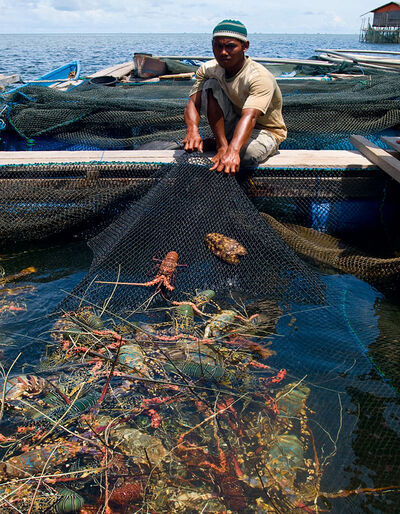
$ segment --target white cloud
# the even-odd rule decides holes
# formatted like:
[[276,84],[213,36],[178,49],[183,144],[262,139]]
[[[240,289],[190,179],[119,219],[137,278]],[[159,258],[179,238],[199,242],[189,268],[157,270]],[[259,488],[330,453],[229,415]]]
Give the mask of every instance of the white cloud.
[[128,32],[136,33],[145,32],[210,32],[214,25],[223,18],[239,19],[247,25],[249,32],[268,33],[305,33],[328,32],[357,33],[360,25],[360,15],[376,6],[376,2],[361,0],[337,0],[334,4],[325,0],[286,0],[284,4],[269,0],[263,0],[260,6],[260,0],[218,0],[201,0],[197,2],[193,0],[119,0],[16,0],[11,2],[0,0],[2,15],[0,19],[0,33],[43,32]]

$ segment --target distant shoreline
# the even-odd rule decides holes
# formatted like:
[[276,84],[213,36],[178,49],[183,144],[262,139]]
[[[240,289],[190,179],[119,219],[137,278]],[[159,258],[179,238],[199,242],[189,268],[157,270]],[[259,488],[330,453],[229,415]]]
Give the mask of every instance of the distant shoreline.
[[[59,36],[74,35],[91,35],[89,36],[98,35],[141,35],[139,34],[148,35],[187,35],[194,34],[207,36],[210,33],[202,32],[131,32],[61,32],[49,32],[17,33],[4,33],[0,32],[0,35],[13,36],[22,36],[49,35],[54,36],[61,35]],[[258,32],[254,33],[249,33],[249,39],[252,36],[318,36],[324,35],[333,36],[357,36],[359,33],[265,33]]]

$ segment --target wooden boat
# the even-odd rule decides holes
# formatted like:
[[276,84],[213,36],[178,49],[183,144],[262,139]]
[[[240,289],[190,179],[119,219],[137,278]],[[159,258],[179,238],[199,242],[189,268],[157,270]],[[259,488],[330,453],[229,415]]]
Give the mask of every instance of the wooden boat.
[[82,82],[79,78],[81,70],[80,61],[76,60],[55,69],[48,73],[43,75],[36,80],[30,81],[7,92],[8,93],[12,93],[27,86],[40,85],[62,90],[67,90]]
[[[315,80],[319,80],[329,72],[333,70],[336,66],[334,63],[327,61],[308,59],[272,58],[274,57],[251,57],[254,61],[263,64],[277,79],[281,80],[294,79],[306,76],[310,78],[310,72],[306,70],[318,70],[319,73]],[[191,62],[200,62],[210,60],[214,58],[213,56],[202,56],[188,55],[186,56],[168,55],[166,56],[157,56],[161,59],[177,60],[175,61],[183,60]]]
[[16,82],[19,82],[20,80],[20,76],[19,74],[5,75],[0,74],[0,91],[2,91],[6,88],[5,87]]
[[121,80],[125,81],[132,73],[135,69],[135,65],[134,61],[130,61],[114,65],[100,70],[85,77],[88,79],[96,78],[106,76],[113,77],[121,81]]
[[[203,61],[210,60],[213,56],[179,56],[175,55],[157,56],[135,53],[133,60],[105,68],[87,76],[87,79],[106,76],[116,78],[121,82],[134,84],[138,82],[156,82],[160,80],[191,80],[199,64]],[[331,62],[311,59],[295,59],[260,57],[252,57],[254,61],[262,63],[279,81],[302,80],[308,79],[318,81],[330,79],[328,74],[338,66]],[[177,67],[177,71],[170,71],[171,64]],[[320,72],[315,75],[310,75],[311,70]]]

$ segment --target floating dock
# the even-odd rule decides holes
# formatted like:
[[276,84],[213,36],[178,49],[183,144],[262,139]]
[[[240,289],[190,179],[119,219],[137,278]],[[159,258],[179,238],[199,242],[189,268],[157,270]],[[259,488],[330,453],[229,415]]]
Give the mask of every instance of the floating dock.
[[[0,166],[11,165],[26,165],[60,163],[118,163],[122,162],[127,163],[147,162],[168,163],[174,162],[186,152],[182,150],[162,150],[158,151],[152,150],[111,150],[103,151],[30,151],[0,152]],[[362,169],[369,170],[378,168],[358,151],[344,150],[280,150],[277,154],[260,163],[259,167],[265,169],[271,168],[316,169]]]
[[[329,199],[339,190],[345,198],[373,199],[384,186],[386,174],[357,150],[280,150],[277,154],[260,163],[247,177],[245,188],[249,197],[272,197],[279,198],[291,196],[310,198],[318,192],[318,197]],[[185,154],[184,150],[112,150],[100,151],[34,151],[0,152],[0,169],[3,173],[0,183],[10,185],[12,181],[16,186],[25,183],[25,187],[36,188],[59,187],[86,188],[90,182],[95,187],[110,188],[126,183],[134,183],[139,187],[151,187],[157,180],[153,175],[134,177],[134,170],[128,170],[127,166],[143,163],[162,165],[174,163]],[[63,173],[57,174],[56,165],[60,165],[60,170],[70,168],[67,176]],[[50,173],[45,171],[46,164],[54,170]],[[291,188],[287,189],[287,180],[291,182]],[[331,186],[321,188],[322,182]],[[125,169],[123,176],[117,170]],[[21,176],[25,167],[28,173]],[[109,170],[113,170],[117,173],[110,175]],[[204,154],[212,158],[214,153]],[[14,170],[19,172],[14,175]]]

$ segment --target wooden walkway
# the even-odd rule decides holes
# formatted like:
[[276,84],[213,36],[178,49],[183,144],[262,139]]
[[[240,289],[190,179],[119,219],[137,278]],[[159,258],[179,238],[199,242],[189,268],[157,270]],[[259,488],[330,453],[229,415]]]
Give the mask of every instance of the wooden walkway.
[[[168,150],[161,151],[147,150],[125,151],[48,151],[0,152],[0,166],[9,165],[28,165],[51,163],[116,163],[123,162],[127,163],[144,162],[171,163],[184,154],[183,150],[172,151]],[[378,168],[358,151],[342,150],[282,150],[259,165],[263,168],[296,168],[359,169],[372,170]]]

